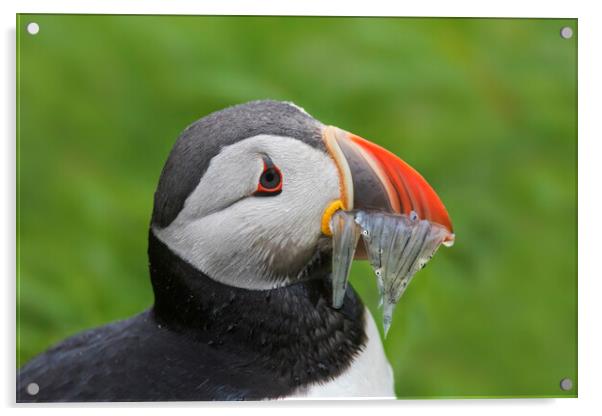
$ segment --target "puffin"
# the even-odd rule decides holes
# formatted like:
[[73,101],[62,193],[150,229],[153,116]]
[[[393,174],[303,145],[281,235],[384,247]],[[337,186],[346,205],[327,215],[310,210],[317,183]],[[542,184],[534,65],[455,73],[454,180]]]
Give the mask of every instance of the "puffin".
[[[426,219],[451,227],[446,209],[425,179],[405,162],[382,147],[339,128],[323,124],[294,103],[262,99],[237,105],[209,114],[187,127],[178,137],[162,169],[156,189],[148,236],[148,263],[154,298],[153,306],[135,316],[73,335],[30,360],[17,373],[17,402],[220,401],[358,397],[395,398],[394,377],[374,319],[350,284],[347,288],[340,309],[331,305],[332,233],[328,223],[336,210],[362,209],[389,212],[417,212]],[[355,258],[364,258],[359,247]]]

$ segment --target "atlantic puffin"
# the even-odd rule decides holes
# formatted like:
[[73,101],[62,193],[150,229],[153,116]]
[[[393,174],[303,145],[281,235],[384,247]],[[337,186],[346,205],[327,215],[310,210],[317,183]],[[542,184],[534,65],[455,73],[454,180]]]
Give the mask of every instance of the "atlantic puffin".
[[395,397],[393,374],[372,316],[351,286],[347,288],[341,309],[333,308],[330,301],[331,239],[329,220],[336,209],[412,210],[437,223],[450,226],[450,220],[441,201],[422,176],[395,155],[362,138],[335,127],[322,124],[297,105],[287,102],[263,100],[233,106],[203,117],[186,128],[177,139],[162,170],[155,193],[148,237],[148,259],[155,304],[136,316],[76,334],[32,359],[17,372],[17,402],[32,402],[253,400],[325,397]]

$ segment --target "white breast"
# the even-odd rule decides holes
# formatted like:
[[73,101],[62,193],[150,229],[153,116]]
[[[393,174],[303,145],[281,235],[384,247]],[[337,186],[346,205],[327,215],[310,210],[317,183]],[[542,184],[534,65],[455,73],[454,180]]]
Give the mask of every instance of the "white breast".
[[284,399],[342,398],[366,398],[395,399],[393,374],[392,369],[385,355],[378,331],[371,313],[366,309],[365,330],[367,337],[367,342],[365,346],[346,371],[333,380],[323,383],[317,383],[307,387]]

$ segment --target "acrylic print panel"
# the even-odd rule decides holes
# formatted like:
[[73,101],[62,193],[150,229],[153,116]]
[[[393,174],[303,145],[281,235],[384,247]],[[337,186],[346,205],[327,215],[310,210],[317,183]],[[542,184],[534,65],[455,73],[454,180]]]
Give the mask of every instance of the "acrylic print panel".
[[577,397],[576,104],[577,21],[573,19],[483,19],[39,15],[18,15],[18,186],[17,401],[255,400],[294,397],[438,398],[443,397]]

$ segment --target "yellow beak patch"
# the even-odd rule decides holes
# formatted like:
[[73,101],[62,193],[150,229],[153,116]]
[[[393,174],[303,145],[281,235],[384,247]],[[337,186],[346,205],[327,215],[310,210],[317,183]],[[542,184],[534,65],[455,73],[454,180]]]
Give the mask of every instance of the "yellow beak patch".
[[327,206],[327,207],[324,211],[322,218],[321,225],[321,232],[327,236],[332,236],[332,232],[330,228],[330,221],[335,212],[340,209],[344,209],[343,201],[339,200],[335,200]]

